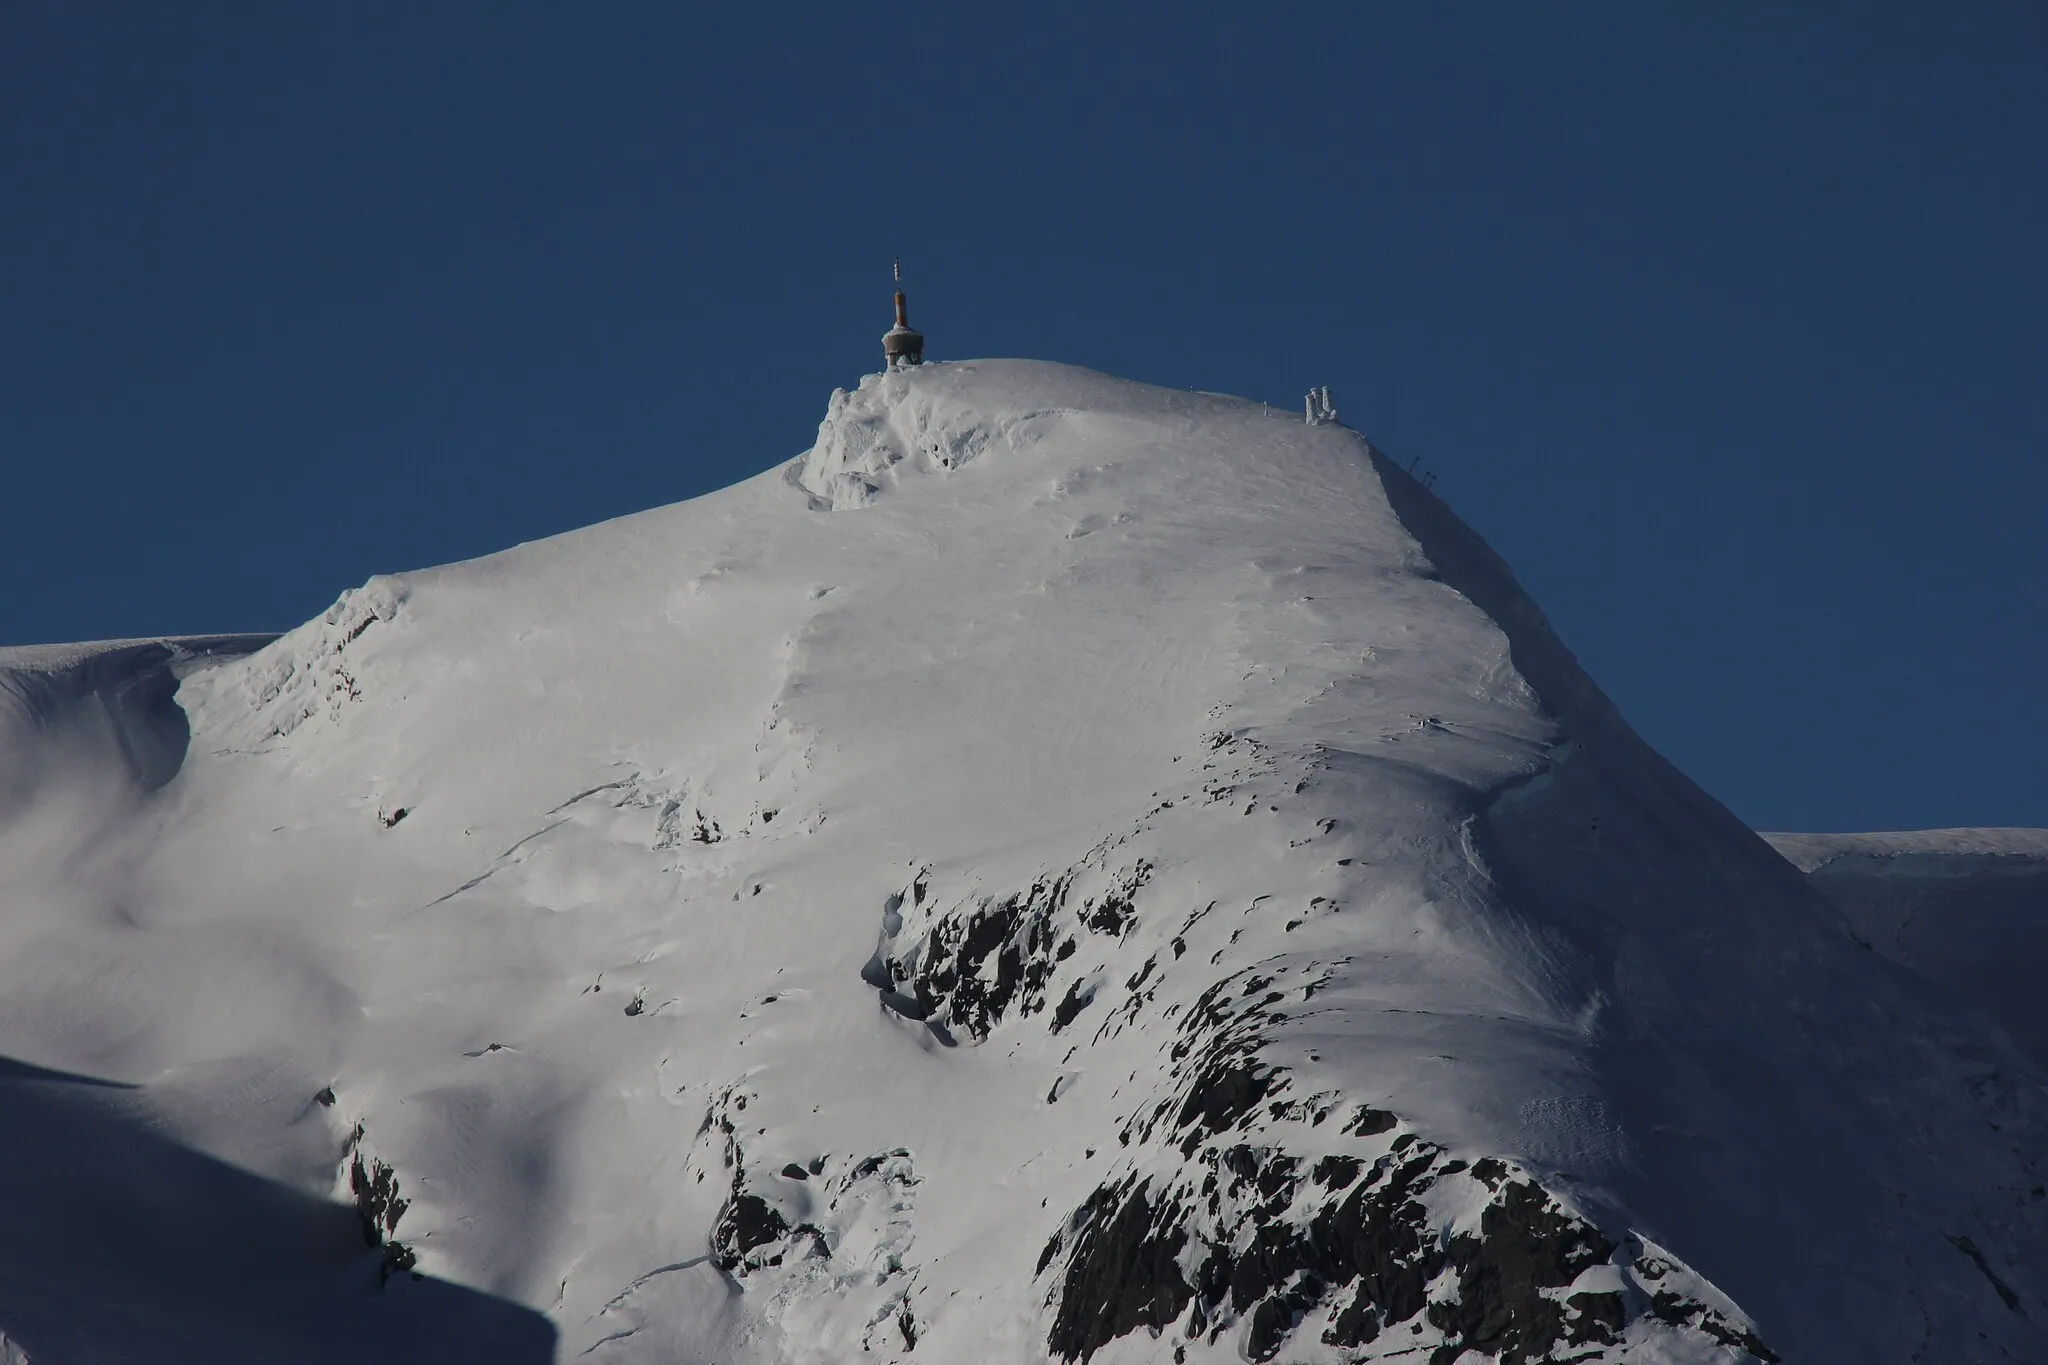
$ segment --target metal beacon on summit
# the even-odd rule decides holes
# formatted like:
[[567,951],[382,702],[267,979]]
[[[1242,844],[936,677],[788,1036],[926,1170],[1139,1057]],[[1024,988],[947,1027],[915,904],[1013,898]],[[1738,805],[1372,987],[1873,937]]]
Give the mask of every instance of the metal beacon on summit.
[[902,287],[900,258],[894,263],[895,286],[895,324],[882,338],[888,369],[921,365],[923,361],[924,336],[909,326],[907,318],[907,299]]

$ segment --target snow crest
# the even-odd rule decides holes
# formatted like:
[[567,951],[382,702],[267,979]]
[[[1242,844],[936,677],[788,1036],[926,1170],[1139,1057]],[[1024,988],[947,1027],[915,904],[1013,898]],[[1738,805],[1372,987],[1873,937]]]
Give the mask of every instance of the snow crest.
[[909,372],[897,370],[866,377],[853,391],[834,390],[814,448],[792,466],[792,480],[822,510],[848,510],[867,506],[902,475],[899,465],[919,473],[959,471],[993,447],[1014,450],[1027,443],[1036,426],[1059,415],[1056,410],[1010,413],[994,418],[929,386],[918,386]]
[[[222,684],[232,677],[254,721],[237,726],[253,743],[280,739],[318,717],[337,721],[345,710],[364,699],[363,669],[359,661],[367,649],[363,640],[373,629],[395,620],[408,592],[402,580],[380,575],[359,588],[345,591],[322,617],[289,633],[237,669],[220,675]],[[187,699],[191,705],[203,705],[201,690],[194,688]]]

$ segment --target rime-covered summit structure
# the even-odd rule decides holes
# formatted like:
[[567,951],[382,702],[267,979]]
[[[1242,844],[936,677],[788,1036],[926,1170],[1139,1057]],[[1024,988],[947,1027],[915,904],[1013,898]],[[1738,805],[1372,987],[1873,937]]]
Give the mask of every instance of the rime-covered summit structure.
[[[727,491],[450,567],[376,580],[264,649],[192,663],[175,694],[190,736],[177,773],[146,793],[97,750],[47,747],[0,842],[0,1052],[37,1071],[0,1086],[110,1083],[155,1144],[134,1160],[212,1162],[251,1234],[340,1205],[350,1237],[265,1259],[261,1293],[304,1308],[250,1325],[198,1292],[166,1293],[148,1258],[99,1256],[92,1225],[19,1219],[0,1276],[0,1327],[35,1357],[141,1358],[86,1305],[133,1304],[127,1319],[224,1359],[259,1358],[313,1310],[394,1358],[489,1342],[498,1359],[1069,1362],[2010,1361],[2044,1353],[2042,1076],[2002,1034],[1870,949],[1790,864],[1642,744],[1571,657],[1501,563],[1441,502],[1343,428],[1239,400],[1147,387],[1060,365],[995,361],[896,368],[834,398],[811,452]],[[204,1219],[171,1184],[126,1235],[187,1260]],[[50,1105],[50,1142],[74,1140],[84,1109]]]

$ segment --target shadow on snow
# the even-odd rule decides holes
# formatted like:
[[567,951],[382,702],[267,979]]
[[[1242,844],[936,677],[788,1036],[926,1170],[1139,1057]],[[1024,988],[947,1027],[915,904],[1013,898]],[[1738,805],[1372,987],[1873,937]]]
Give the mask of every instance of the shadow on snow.
[[380,1289],[379,1252],[365,1245],[355,1209],[290,1189],[183,1147],[149,1126],[126,1085],[0,1059],[0,1330],[40,1365],[68,1362],[204,1362],[208,1365],[443,1362],[462,1359],[538,1365],[554,1361],[556,1330],[542,1314],[489,1294],[440,1280],[399,1275]]

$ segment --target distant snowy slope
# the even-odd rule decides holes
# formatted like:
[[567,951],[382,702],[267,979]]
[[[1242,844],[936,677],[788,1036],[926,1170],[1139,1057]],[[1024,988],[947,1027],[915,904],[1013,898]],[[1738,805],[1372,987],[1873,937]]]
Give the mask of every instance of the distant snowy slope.
[[1951,987],[1989,1013],[2042,1065],[2048,1068],[2048,995],[2041,984],[2048,978],[2048,829],[1956,829],[1849,835],[1765,835],[1771,843],[1809,875],[1810,882],[1880,952]]
[[[2042,1073],[1989,1027],[1859,944],[1795,868],[1641,744],[1476,535],[1352,432],[1239,400],[1147,387],[1060,365],[992,360],[873,377],[832,401],[812,452],[723,492],[450,567],[374,580],[263,650],[183,679],[191,743],[174,778],[53,826],[37,801],[0,828],[0,1054],[111,1088],[154,1139],[249,1179],[227,1202],[259,1228],[285,1193],[354,1203],[373,1241],[345,1276],[320,1255],[271,1257],[264,1297],[316,1303],[380,1340],[379,1359],[440,1359],[467,1332],[532,1351],[527,1309],[559,1331],[558,1358],[610,1362],[1070,1361],[1981,1362],[2048,1358]],[[59,1272],[0,1255],[0,1328],[38,1360],[154,1360],[92,1318],[22,1307],[108,1297],[83,1250]],[[167,1290],[131,1309],[198,1359],[261,1358],[263,1344],[204,1303]],[[28,1201],[9,1231],[29,1247],[60,1214]],[[38,790],[111,761],[74,753],[32,777]]]

